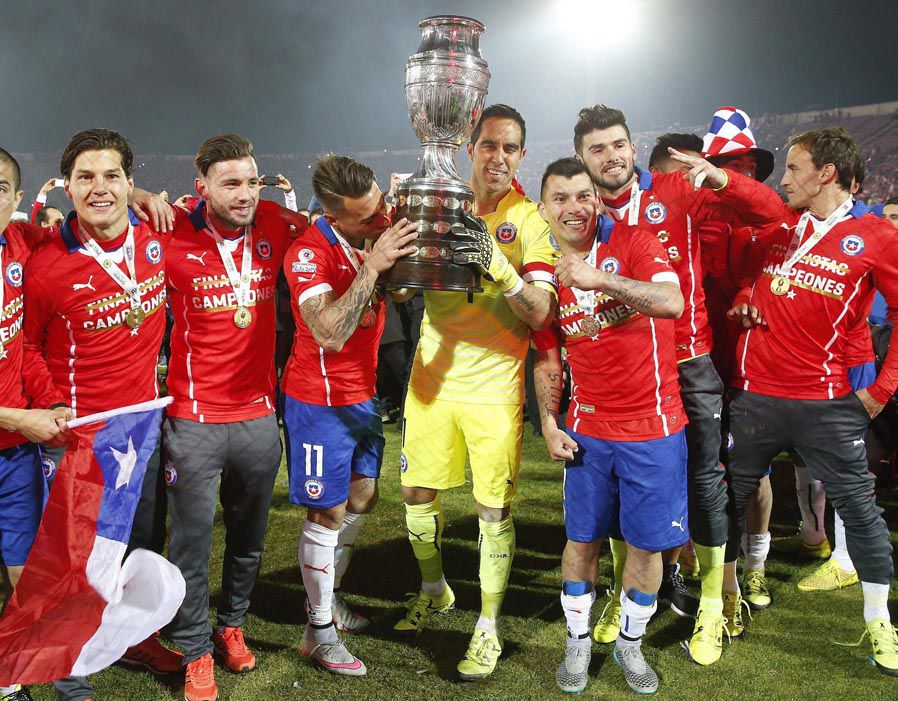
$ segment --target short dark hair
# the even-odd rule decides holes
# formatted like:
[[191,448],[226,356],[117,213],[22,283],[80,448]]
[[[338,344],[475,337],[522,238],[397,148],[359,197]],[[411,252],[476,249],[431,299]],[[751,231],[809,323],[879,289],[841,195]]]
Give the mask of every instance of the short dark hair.
[[198,173],[202,176],[206,176],[210,167],[216,163],[220,162],[245,158],[253,156],[253,145],[248,139],[234,134],[224,134],[207,138],[198,149],[194,161]]
[[0,148],[0,162],[7,163],[11,168],[13,172],[13,178],[14,194],[19,191],[21,184],[21,172],[19,164],[15,158],[8,152],[4,149]]
[[701,154],[703,149],[703,140],[698,136],[691,133],[668,133],[660,135],[656,140],[656,143],[651,152],[649,160],[649,168],[654,167],[657,162],[670,157],[668,148],[673,148],[679,151],[692,151]]
[[375,179],[373,171],[367,166],[349,157],[332,154],[328,154],[317,162],[312,178],[313,191],[325,211],[331,213],[344,211],[344,197],[356,198],[364,196],[370,191]]
[[510,119],[516,122],[519,127],[521,134],[521,148],[524,148],[526,137],[526,126],[525,121],[521,114],[514,108],[504,104],[498,103],[489,106],[485,108],[472,133],[469,142],[475,145],[480,136],[483,123],[488,119],[493,118],[499,118]]
[[893,205],[898,205],[898,196],[895,196],[888,199],[884,202],[884,206]]
[[788,143],[788,147],[799,146],[810,153],[814,167],[819,170],[828,164],[833,164],[838,174],[838,181],[843,189],[850,191],[854,182],[862,186],[866,172],[862,156],[856,144],[846,131],[840,127],[831,127],[806,132],[792,136]]
[[107,129],[98,128],[80,131],[72,137],[62,154],[60,164],[60,172],[66,178],[70,178],[75,161],[80,154],[87,151],[114,150],[120,154],[122,168],[127,177],[131,177],[133,168],[133,153],[129,142],[118,132]]
[[[583,161],[574,157],[565,157],[554,161],[548,165],[542,177],[540,189],[540,199],[543,200],[545,187],[548,180],[551,176],[558,176],[570,179],[581,174],[589,175],[588,169]],[[589,182],[592,183],[591,177]]]
[[574,129],[574,150],[578,155],[581,151],[584,137],[593,131],[609,128],[618,125],[623,127],[629,140],[631,140],[630,130],[627,125],[625,116],[622,111],[599,104],[594,106],[581,109],[579,113],[578,121]]
[[44,226],[48,222],[49,218],[49,210],[54,209],[63,213],[59,209],[53,206],[43,206],[38,212],[35,218],[35,222],[37,225]]

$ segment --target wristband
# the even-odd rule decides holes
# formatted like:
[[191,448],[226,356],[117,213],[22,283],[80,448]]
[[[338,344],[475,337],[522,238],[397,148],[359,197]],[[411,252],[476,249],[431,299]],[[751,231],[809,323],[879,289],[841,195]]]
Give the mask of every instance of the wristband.
[[512,286],[509,290],[503,292],[503,295],[507,298],[513,297],[520,293],[523,289],[525,284],[523,280],[520,276],[515,273],[516,280]]
[[712,188],[712,191],[718,192],[724,189],[728,185],[729,179],[726,169],[721,169],[724,174],[725,178],[724,182],[721,186],[716,188]]

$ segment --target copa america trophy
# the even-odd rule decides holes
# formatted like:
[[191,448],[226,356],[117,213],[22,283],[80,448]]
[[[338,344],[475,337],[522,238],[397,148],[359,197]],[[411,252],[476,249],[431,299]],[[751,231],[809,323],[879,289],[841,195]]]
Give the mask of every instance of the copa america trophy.
[[452,229],[461,227],[461,212],[472,213],[475,194],[458,173],[454,160],[455,153],[469,138],[481,115],[490,77],[488,65],[480,55],[479,42],[484,26],[476,20],[457,16],[434,16],[421,21],[422,40],[417,52],[409,58],[406,68],[406,103],[411,124],[424,149],[421,164],[413,176],[399,185],[396,195],[397,203],[394,222],[404,217],[419,224],[416,254],[399,259],[382,279],[387,286],[450,291],[480,292],[480,274],[474,266],[453,264],[449,243],[456,238]]

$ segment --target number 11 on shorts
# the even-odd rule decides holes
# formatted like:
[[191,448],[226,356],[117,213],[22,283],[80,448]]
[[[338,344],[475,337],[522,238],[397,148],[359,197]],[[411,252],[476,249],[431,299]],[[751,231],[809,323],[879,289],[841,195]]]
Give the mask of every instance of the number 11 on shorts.
[[303,443],[303,447],[305,451],[305,474],[308,476],[313,476],[312,469],[312,457],[313,451],[315,458],[315,472],[314,476],[319,478],[323,476],[323,446],[315,444]]

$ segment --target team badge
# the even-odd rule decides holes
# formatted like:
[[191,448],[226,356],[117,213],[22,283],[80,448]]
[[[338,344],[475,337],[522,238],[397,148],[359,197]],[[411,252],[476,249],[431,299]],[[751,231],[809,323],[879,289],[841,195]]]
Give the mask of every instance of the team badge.
[[858,256],[863,250],[865,245],[862,237],[852,234],[843,238],[840,245],[844,254],[851,256]]
[[617,273],[620,267],[620,263],[616,258],[612,257],[608,257],[601,261],[599,268],[601,270],[608,273],[615,274]]
[[165,482],[167,486],[172,486],[176,483],[178,478],[178,474],[176,469],[172,463],[167,463],[164,469],[164,474]]
[[272,250],[270,242],[267,239],[263,238],[256,241],[256,251],[258,255],[261,259],[266,260],[270,259],[272,254]]
[[147,245],[145,252],[147,260],[152,264],[156,264],[160,262],[162,257],[162,248],[160,242],[153,238]]
[[500,243],[507,244],[514,241],[518,232],[517,227],[510,222],[505,222],[496,229],[496,237]]
[[56,463],[51,458],[47,457],[42,457],[41,463],[42,465],[42,470],[44,477],[48,480],[52,478],[56,471]]
[[400,455],[400,469],[401,473],[407,472],[408,466],[408,462],[406,457],[403,452]]
[[652,224],[660,224],[666,219],[667,211],[665,206],[659,202],[652,202],[645,208],[645,216],[648,222]]
[[19,287],[22,285],[23,277],[23,265],[18,261],[13,261],[6,267],[6,279],[13,287]]
[[306,481],[304,487],[307,494],[311,499],[315,500],[320,499],[324,491],[324,485],[318,480],[311,479]]
[[307,263],[314,259],[314,252],[310,249],[304,248],[299,251],[298,256],[299,260]]

